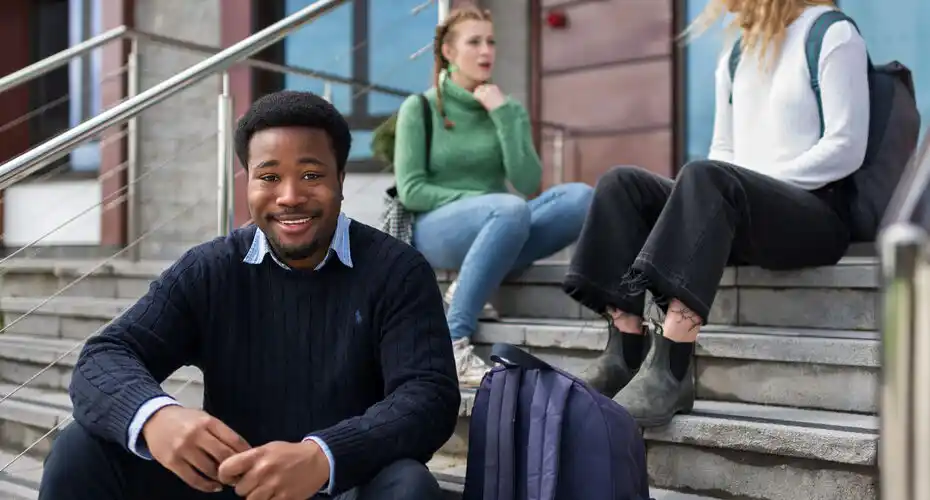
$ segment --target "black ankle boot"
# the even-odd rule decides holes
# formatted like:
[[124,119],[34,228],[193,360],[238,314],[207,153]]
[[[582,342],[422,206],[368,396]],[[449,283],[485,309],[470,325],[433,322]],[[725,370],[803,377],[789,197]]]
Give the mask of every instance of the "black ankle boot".
[[[608,397],[613,397],[630,382],[637,371],[629,366],[624,355],[623,335],[629,335],[620,332],[615,326],[612,321],[608,319],[608,341],[605,350],[581,373],[580,378],[595,390]],[[644,327],[643,334],[643,351],[638,355],[643,356],[649,350],[650,336]]]
[[674,342],[662,336],[662,329],[658,327],[656,333],[652,335],[652,346],[640,369],[629,383],[614,399],[630,413],[641,427],[645,428],[666,426],[675,414],[690,412],[693,408],[695,396],[694,369],[693,356],[684,377],[680,380],[675,377],[670,366],[670,352],[673,347]]

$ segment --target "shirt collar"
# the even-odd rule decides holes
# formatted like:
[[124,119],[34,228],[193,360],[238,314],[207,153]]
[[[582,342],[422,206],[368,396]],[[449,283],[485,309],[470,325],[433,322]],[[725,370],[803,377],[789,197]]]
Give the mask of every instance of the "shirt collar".
[[[340,262],[349,268],[353,267],[350,245],[349,230],[351,219],[340,212],[337,221],[337,226],[328,251],[322,262],[313,269],[319,271],[330,259],[331,255],[335,254]],[[243,261],[248,264],[261,264],[266,255],[270,255],[273,261],[286,270],[291,268],[278,258],[272,250],[266,236],[260,229],[256,228],[252,243]]]

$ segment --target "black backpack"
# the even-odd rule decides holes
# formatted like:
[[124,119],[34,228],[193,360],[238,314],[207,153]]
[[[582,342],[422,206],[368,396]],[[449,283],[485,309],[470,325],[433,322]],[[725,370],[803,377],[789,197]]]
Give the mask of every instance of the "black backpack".
[[[867,242],[875,241],[884,213],[908,163],[917,146],[920,130],[920,116],[917,107],[911,70],[897,61],[875,67],[869,58],[868,71],[870,94],[870,123],[867,149],[863,165],[843,181],[848,194],[852,241]],[[838,10],[831,10],[820,15],[809,31],[805,47],[806,56],[812,89],[815,95],[820,115],[820,129],[822,135],[824,130],[822,105],[819,81],[819,59],[824,36],[830,26],[837,22],[846,21],[859,28],[853,20]],[[730,55],[729,72],[732,80],[741,56],[741,40],[737,40]]]

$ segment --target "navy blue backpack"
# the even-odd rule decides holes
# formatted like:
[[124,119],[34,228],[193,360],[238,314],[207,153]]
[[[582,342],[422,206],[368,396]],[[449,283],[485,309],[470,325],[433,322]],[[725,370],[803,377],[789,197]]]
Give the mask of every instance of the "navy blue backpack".
[[615,402],[593,390],[576,378],[509,344],[494,344],[491,360],[498,363],[484,378],[477,392],[470,427],[464,500],[650,500],[644,442],[640,430],[628,412]]

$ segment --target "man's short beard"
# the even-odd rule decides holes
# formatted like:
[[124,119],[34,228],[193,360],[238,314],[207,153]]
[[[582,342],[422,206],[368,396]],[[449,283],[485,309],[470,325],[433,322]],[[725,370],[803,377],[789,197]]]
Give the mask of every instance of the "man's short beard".
[[304,245],[287,247],[281,244],[273,234],[268,235],[269,242],[276,255],[285,260],[301,260],[309,258],[320,249],[320,241],[314,239],[309,243]]

